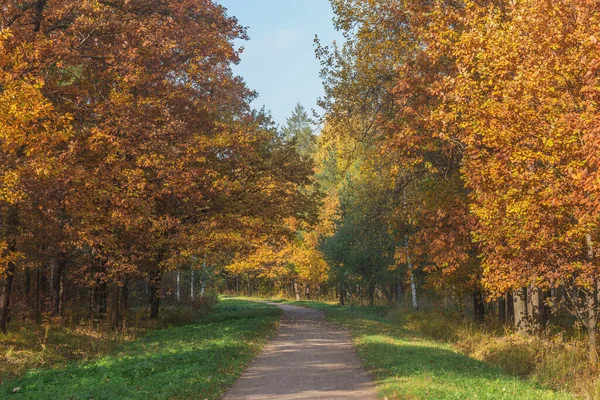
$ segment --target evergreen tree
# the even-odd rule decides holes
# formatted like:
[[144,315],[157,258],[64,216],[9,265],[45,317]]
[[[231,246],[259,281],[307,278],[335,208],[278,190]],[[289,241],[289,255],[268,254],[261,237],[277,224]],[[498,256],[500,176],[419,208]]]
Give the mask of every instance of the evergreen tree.
[[284,142],[289,142],[294,141],[298,153],[304,157],[313,157],[316,149],[316,137],[313,132],[312,122],[305,109],[299,102],[294,109],[290,117],[287,117],[286,124],[281,131],[281,136]]

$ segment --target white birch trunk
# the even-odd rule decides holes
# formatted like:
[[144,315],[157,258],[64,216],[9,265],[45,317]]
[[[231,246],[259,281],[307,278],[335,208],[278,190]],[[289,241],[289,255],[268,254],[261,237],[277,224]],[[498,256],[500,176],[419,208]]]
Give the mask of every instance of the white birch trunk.
[[[597,292],[596,294],[597,289],[594,284],[593,289],[587,291],[586,295],[587,299],[588,316],[587,317],[588,342],[589,346],[589,360],[592,365],[596,365],[598,362],[598,356],[596,338],[596,329],[598,322],[597,306],[596,302]],[[586,235],[587,253],[589,261],[593,264],[594,258],[594,249],[591,234],[587,233]]]
[[194,284],[195,274],[195,270],[192,269],[191,273],[190,290],[190,296],[192,301],[193,301],[195,297],[194,294]]
[[54,260],[52,260],[50,264],[50,272],[49,285],[51,292],[53,292],[55,288],[54,282],[54,278],[56,266],[56,261]]
[[[200,296],[204,296],[205,286],[204,278],[202,278],[201,282],[200,295]],[[205,259],[202,266],[203,266],[203,277],[206,271],[206,256],[205,254],[204,259]]]
[[176,292],[177,302],[180,302],[181,298],[180,285],[180,271],[178,267],[176,274]]
[[411,264],[409,260],[408,264],[410,272],[410,280],[412,299],[412,303],[414,310],[418,309],[417,293],[416,284],[414,277],[414,272]]

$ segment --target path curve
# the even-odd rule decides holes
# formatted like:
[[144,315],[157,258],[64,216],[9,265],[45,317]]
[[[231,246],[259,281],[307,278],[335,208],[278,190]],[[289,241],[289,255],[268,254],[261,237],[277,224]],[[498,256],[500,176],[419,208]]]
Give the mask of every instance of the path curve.
[[360,365],[352,345],[350,336],[344,328],[326,322],[322,313],[311,309],[283,304],[275,304],[284,311],[276,337],[266,346],[261,354],[255,359],[237,382],[225,396],[223,400],[251,400],[348,399],[373,400],[377,398],[374,384],[370,376]]

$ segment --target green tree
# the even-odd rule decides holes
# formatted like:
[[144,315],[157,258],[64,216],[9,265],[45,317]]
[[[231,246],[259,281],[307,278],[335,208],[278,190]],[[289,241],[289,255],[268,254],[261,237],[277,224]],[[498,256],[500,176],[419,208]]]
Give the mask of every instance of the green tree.
[[284,142],[294,142],[296,149],[301,156],[313,158],[316,150],[316,137],[313,132],[313,124],[304,107],[299,102],[294,109],[290,117],[287,118],[285,126],[281,130],[281,136]]

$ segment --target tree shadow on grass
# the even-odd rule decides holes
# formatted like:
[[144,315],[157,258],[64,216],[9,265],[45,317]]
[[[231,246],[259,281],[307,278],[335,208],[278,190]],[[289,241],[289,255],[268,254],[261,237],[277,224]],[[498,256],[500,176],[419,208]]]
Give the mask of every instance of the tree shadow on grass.
[[[159,399],[200,396],[211,399],[203,394],[217,393],[221,387],[229,385],[234,382],[236,374],[221,373],[227,366],[217,361],[224,357],[229,359],[245,361],[253,355],[247,347],[230,345],[218,346],[212,344],[211,348],[191,350],[169,354],[155,354],[149,353],[132,357],[106,358],[90,364],[72,365],[62,369],[50,370],[46,369],[31,373],[21,380],[5,386],[0,393],[0,397],[10,395],[15,387],[22,388],[12,397],[22,399]],[[241,368],[233,368],[229,371],[241,372]]]
[[569,395],[558,393],[542,388],[532,382],[520,379],[507,373],[496,367],[443,347],[439,347],[426,341],[416,344],[380,336],[366,336],[358,347],[359,354],[367,367],[372,373],[381,386],[383,395],[392,398],[447,399],[554,399],[573,398]]

